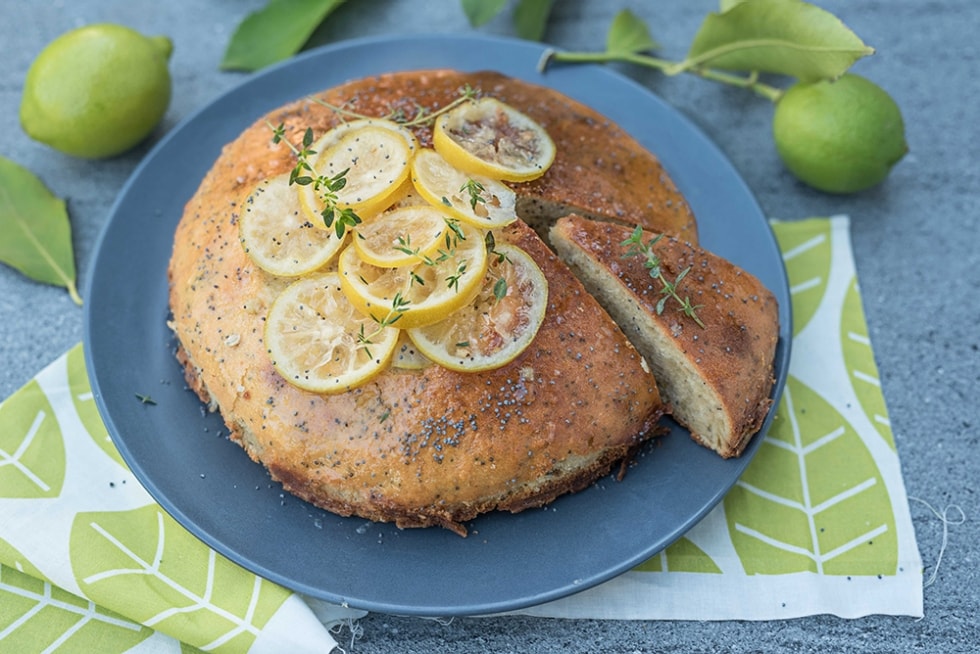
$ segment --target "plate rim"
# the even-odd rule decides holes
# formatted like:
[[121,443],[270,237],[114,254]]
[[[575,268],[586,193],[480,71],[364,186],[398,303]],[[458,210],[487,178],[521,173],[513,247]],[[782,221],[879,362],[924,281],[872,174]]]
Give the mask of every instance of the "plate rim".
[[[281,573],[243,558],[226,543],[217,543],[204,536],[182,508],[172,505],[163,489],[152,479],[146,477],[146,470],[139,462],[133,460],[106,398],[99,374],[101,364],[94,357],[95,303],[86,302],[84,328],[85,360],[96,402],[110,435],[130,469],[155,501],[188,531],[226,557],[250,571],[293,590],[318,598],[372,611],[412,615],[475,615],[517,610],[570,595],[618,576],[646,558],[667,547],[711,511],[732,486],[722,489],[699,511],[693,514],[654,551],[640,550],[633,559],[595,574],[586,581],[572,580],[567,584],[522,597],[468,606],[428,603],[421,605],[349,597],[287,577]],[[390,47],[407,44],[446,45],[471,47],[475,42],[487,47],[537,51],[539,56],[549,48],[543,45],[506,37],[475,35],[384,35],[356,38],[318,47],[252,75],[219,94],[177,123],[147,154],[130,175],[113,204],[94,246],[86,287],[86,298],[97,297],[98,267],[108,255],[105,247],[110,233],[128,196],[139,184],[146,171],[187,128],[213,108],[250,89],[261,87],[264,81],[317,59],[342,52],[377,46]],[[569,74],[598,75],[631,88],[684,124],[689,133],[695,135],[718,156],[758,216],[767,221],[755,196],[727,157],[696,124],[647,88],[610,68],[596,65],[577,65]],[[753,457],[772,421],[786,381],[792,342],[792,314],[780,301],[780,340],[778,345],[772,408],[738,464],[741,472]],[[780,256],[780,284],[788,299],[788,280],[785,267]],[[770,225],[766,222],[770,248],[780,252]],[[429,66],[401,65],[386,70],[433,69]],[[263,114],[256,114],[238,128],[238,132]],[[549,86],[546,74],[532,82]],[[278,100],[273,100],[266,112],[282,105]],[[677,182],[668,161],[663,161],[664,166]],[[320,86],[325,89],[332,82],[321,82]]]

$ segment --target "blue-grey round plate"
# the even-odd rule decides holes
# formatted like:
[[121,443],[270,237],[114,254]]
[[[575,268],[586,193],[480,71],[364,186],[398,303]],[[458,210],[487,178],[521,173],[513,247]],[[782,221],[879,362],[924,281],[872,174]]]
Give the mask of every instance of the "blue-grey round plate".
[[[607,115],[659,157],[697,215],[703,245],[754,273],[774,292],[780,303],[781,329],[776,361],[776,400],[785,382],[791,336],[790,299],[784,266],[774,237],[754,197],[727,159],[691,122],[642,87],[611,70],[595,66],[553,66],[543,75],[536,70],[543,48],[530,42],[475,36],[414,36],[355,40],[312,51],[251,77],[180,124],[154,148],[122,189],[98,243],[86,296],[85,352],[95,398],[112,439],[135,475],[159,504],[194,535],[231,560],[268,579],[310,596],[367,610],[397,614],[443,616],[482,614],[520,609],[582,591],[629,570],[677,540],[721,500],[751,460],[763,436],[757,435],[741,458],[727,461],[694,443],[679,427],[644,451],[621,483],[607,477],[585,491],[558,499],[548,507],[517,514],[490,514],[471,521],[467,539],[438,528],[408,530],[327,513],[287,494],[228,437],[218,414],[206,414],[196,396],[186,389],[168,328],[168,265],[174,231],[185,205],[224,146],[263,114],[287,102],[355,78],[398,70],[442,68],[465,70],[491,69],[560,91]],[[152,395],[156,405],[143,405],[134,394]]]

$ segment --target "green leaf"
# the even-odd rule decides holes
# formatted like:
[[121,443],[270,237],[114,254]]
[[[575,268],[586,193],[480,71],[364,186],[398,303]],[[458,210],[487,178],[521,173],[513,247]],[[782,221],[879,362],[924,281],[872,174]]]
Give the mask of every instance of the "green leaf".
[[153,634],[152,630],[99,607],[87,600],[78,597],[46,582],[7,566],[0,566],[0,642],[0,650],[7,652],[38,652],[42,651],[120,653],[130,651]]
[[856,60],[875,52],[833,14],[801,0],[748,0],[735,4],[723,13],[712,13],[706,17],[692,44],[683,68],[704,67],[740,71],[774,73],[792,76],[804,81],[839,78]]
[[470,23],[474,27],[478,27],[488,22],[503,10],[507,3],[507,0],[461,0],[461,6]]
[[127,511],[77,513],[72,524],[69,547],[72,570],[83,593],[100,605],[201,649],[217,652],[243,652],[249,650],[256,636],[289,597],[289,591],[250,573],[217,554],[184,529],[156,505]]
[[270,0],[265,7],[248,15],[238,26],[227,47],[221,65],[221,69],[253,71],[288,58],[298,52],[328,15],[342,4],[344,0]]
[[18,391],[0,406],[0,424],[3,428],[0,432],[0,498],[50,498],[60,496],[66,473],[66,456],[62,433],[50,402],[36,380],[32,380]]
[[898,546],[895,518],[889,493],[873,456],[857,431],[828,401],[797,378],[789,376],[773,425],[753,460],[723,503],[732,542],[747,574],[780,574],[807,572],[829,575],[895,575],[898,567]]
[[659,45],[652,37],[646,23],[629,10],[622,10],[614,17],[607,34],[606,48],[607,52],[618,55],[638,53],[658,49]]
[[748,0],[720,0],[719,7],[719,11],[723,13],[731,9],[738,4],[739,4]]
[[0,261],[13,267],[34,280],[67,288],[74,303],[81,305],[81,301],[76,288],[76,277],[69,219],[64,201],[54,196],[34,174],[5,157],[0,156],[0,233],[4,234],[0,242]]
[[514,9],[513,21],[517,35],[522,38],[535,41],[542,41],[554,0],[520,0]]

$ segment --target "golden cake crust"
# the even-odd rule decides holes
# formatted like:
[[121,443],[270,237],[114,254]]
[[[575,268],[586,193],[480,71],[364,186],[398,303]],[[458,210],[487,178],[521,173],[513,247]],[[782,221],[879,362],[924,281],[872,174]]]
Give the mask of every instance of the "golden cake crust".
[[[291,492],[312,503],[339,514],[393,522],[406,527],[440,525],[465,534],[463,522],[490,510],[519,511],[590,484],[655,434],[663,408],[654,379],[635,349],[569,270],[522,220],[505,229],[501,237],[530,253],[550,281],[548,315],[530,347],[511,363],[494,371],[459,373],[433,365],[417,371],[390,369],[356,390],[336,395],[311,394],[286,383],[272,367],[263,344],[263,322],[270,303],[288,281],[267,274],[254,266],[238,242],[237,217],[245,198],[258,181],[290,170],[295,162],[286,147],[272,145],[269,124],[285,123],[287,134],[297,143],[307,125],[319,134],[336,121],[332,111],[304,99],[261,118],[225,148],[189,202],[177,229],[169,272],[172,321],[189,384],[212,409],[220,410],[235,440]],[[542,105],[530,87],[493,74],[464,75],[445,72],[399,73],[352,83],[325,93],[326,99],[366,114],[385,114],[400,106],[437,106],[464,83],[494,94],[536,118],[545,106],[556,112],[554,93],[542,91],[552,105]],[[559,175],[574,166],[566,159],[556,171],[559,181],[543,179],[536,188],[557,197],[570,180]],[[552,135],[563,153],[568,134]],[[612,216],[620,211],[612,200],[602,208]]]
[[[316,95],[325,102],[368,116],[415,116],[421,111],[433,112],[460,97],[460,90],[468,86],[481,95],[491,96],[518,108],[539,123],[560,146],[546,175],[531,182],[513,185],[518,194],[518,213],[544,236],[552,220],[572,212],[597,219],[642,226],[646,229],[675,236],[684,241],[698,243],[697,222],[690,207],[658,159],[613,122],[592,109],[553,90],[489,71],[466,73],[447,70],[431,70],[388,74],[356,80]],[[273,125],[284,123],[293,142],[298,143],[307,126],[319,134],[340,121],[336,113],[311,101],[298,101],[271,113],[267,118]],[[289,153],[278,147],[265,167],[288,171],[283,165]],[[254,138],[251,146],[268,149],[268,130],[259,129],[244,138]],[[431,146],[431,127],[425,125],[415,130],[422,146]],[[238,171],[250,177],[255,171]]]

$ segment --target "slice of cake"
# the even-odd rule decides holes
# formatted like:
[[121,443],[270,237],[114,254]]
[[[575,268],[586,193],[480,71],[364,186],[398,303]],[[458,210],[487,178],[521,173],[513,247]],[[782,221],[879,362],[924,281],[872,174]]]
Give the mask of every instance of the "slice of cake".
[[[770,408],[774,358],[778,335],[777,299],[757,278],[728,261],[701,248],[668,236],[657,240],[655,234],[605,222],[598,222],[571,215],[557,221],[550,232],[552,246],[615,320],[651,366],[662,396],[675,420],[691,431],[692,438],[727,458],[740,455],[751,438],[758,431]],[[675,295],[664,290],[676,283]]]

